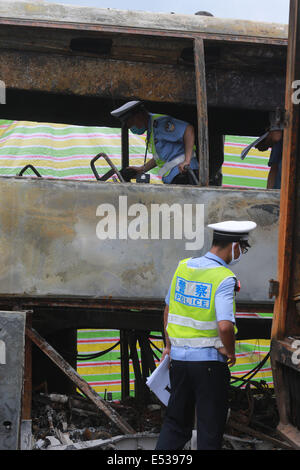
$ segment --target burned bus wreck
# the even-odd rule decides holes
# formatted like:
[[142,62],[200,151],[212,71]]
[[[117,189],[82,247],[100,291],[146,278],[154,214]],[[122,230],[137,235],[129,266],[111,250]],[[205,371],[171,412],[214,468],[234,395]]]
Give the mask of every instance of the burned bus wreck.
[[[259,226],[253,237],[252,257],[238,267],[237,274],[243,287],[237,295],[238,310],[245,312],[273,312],[273,300],[269,294],[269,280],[277,278],[277,250],[280,192],[275,190],[222,189],[220,172],[224,157],[224,134],[260,136],[274,119],[284,120],[286,67],[288,28],[284,25],[224,20],[212,17],[132,12],[9,1],[0,4],[0,46],[1,50],[0,77],[6,88],[5,104],[1,105],[2,118],[92,126],[118,127],[110,112],[130,99],[142,100],[149,111],[168,114],[191,123],[196,130],[199,165],[199,187],[162,186],[120,182],[116,184],[100,181],[82,182],[34,177],[0,177],[1,206],[0,211],[2,264],[0,291],[0,307],[9,332],[10,314],[19,315],[25,338],[25,358],[20,347],[20,360],[26,369],[20,371],[20,384],[24,373],[24,394],[19,390],[20,407],[4,420],[15,423],[6,432],[10,433],[10,448],[20,447],[18,423],[31,420],[31,388],[46,380],[50,391],[66,393],[77,387],[111,418],[122,432],[133,432],[73,371],[76,367],[76,330],[80,328],[114,328],[120,330],[123,399],[129,395],[129,354],[134,357],[138,339],[142,353],[142,371],[137,360],[135,364],[136,395],[144,396],[145,378],[155,367],[149,352],[147,331],[163,331],[164,298],[172,275],[179,259],[206,253],[211,241],[205,226],[220,219],[252,219]],[[124,236],[102,240],[97,237],[98,209],[103,203],[115,207],[117,220],[125,218],[121,203],[125,198],[127,208],[142,203],[150,215],[152,205],[191,207],[192,230],[188,237],[165,239],[160,236],[146,239]],[[270,338],[271,323],[265,320],[251,321],[240,319],[238,323],[239,338]],[[130,164],[127,127],[122,127],[122,169]],[[186,249],[195,242],[203,225],[203,245]],[[174,230],[176,217],[171,209],[168,219]],[[202,213],[197,220],[197,208],[200,204]],[[8,387],[3,390],[8,396],[11,391]],[[68,350],[68,358],[64,359],[64,350]]]

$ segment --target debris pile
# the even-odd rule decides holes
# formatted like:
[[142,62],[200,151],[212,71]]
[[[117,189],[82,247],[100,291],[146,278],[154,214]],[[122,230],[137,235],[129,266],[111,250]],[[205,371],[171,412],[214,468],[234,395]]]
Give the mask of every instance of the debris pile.
[[[163,421],[166,408],[158,403],[155,396],[151,405],[142,405],[133,397],[120,402],[109,401],[110,406],[134,429],[137,434],[133,435],[120,436],[120,428],[83,395],[78,394],[70,396],[58,394],[38,393],[33,395],[32,421],[33,450],[66,450],[96,448],[104,450],[111,449],[118,450],[122,439],[128,439],[122,448],[127,450],[144,449],[145,438],[153,439],[146,444],[149,449],[154,449]],[[262,381],[248,383],[244,389],[231,386],[230,391],[230,407],[222,449],[227,450],[270,450],[291,449],[290,445],[282,440],[276,429],[278,422],[278,413],[273,389],[269,389]],[[196,444],[193,438],[185,448],[194,450]],[[143,438],[142,444],[138,444],[132,440],[132,436]]]
[[244,389],[232,386],[230,388],[230,411],[225,433],[224,438],[224,449],[245,450],[270,450],[291,449],[291,447],[287,442],[283,441],[276,429],[279,420],[274,390],[268,387],[266,383],[262,381],[248,381]]
[[[74,443],[104,440],[109,440],[116,436],[120,436],[120,429],[103,413],[91,402],[79,394],[70,396],[53,393],[49,394],[43,393],[33,395],[32,419],[33,449],[38,450],[48,449],[57,446],[72,446]],[[138,433],[158,434],[161,426],[161,406],[157,404],[153,404],[142,407],[138,404],[134,398],[129,398],[121,402],[109,402],[110,406]]]

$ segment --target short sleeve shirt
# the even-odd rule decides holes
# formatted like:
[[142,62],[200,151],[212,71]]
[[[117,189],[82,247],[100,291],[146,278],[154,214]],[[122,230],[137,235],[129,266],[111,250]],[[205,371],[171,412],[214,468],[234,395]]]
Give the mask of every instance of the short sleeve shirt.
[[[157,154],[161,160],[168,162],[179,156],[184,154],[185,149],[184,144],[184,134],[188,124],[187,122],[165,115],[154,120],[153,127],[154,141]],[[175,166],[166,177],[163,177],[163,182],[169,184],[173,179],[173,178],[179,174],[178,166]],[[193,158],[190,165],[192,169],[198,169],[198,162],[196,158]]]

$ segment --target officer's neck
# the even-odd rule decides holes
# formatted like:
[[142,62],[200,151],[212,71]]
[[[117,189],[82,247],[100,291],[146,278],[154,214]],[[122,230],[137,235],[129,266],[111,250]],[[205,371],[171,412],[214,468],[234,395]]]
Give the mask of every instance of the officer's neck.
[[232,253],[231,252],[231,245],[222,248],[218,246],[212,246],[210,250],[209,251],[220,258],[228,264],[231,260]]

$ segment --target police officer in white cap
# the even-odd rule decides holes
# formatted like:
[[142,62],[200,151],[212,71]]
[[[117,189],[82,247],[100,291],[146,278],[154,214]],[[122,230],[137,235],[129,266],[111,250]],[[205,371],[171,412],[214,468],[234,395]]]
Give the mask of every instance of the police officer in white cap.
[[235,275],[229,267],[238,262],[250,246],[248,240],[249,232],[256,228],[256,223],[249,221],[227,221],[208,225],[213,231],[213,239],[211,249],[202,257],[183,260],[179,263],[172,280],[166,300],[164,319],[166,346],[163,352],[162,359],[168,354],[171,360],[170,369],[171,392],[165,418],[157,444],[156,450],[180,450],[191,439],[196,409],[197,421],[197,450],[216,450],[221,448],[228,409],[228,396],[230,376],[229,367],[235,365],[235,335],[237,331],[235,324],[235,293],[238,289],[238,283]]
[[[145,163],[143,166],[129,168],[139,174],[145,173],[157,166],[159,170],[158,174],[162,177],[162,181],[166,184],[196,184],[198,177],[198,162],[195,151],[195,135],[193,126],[186,122],[167,115],[159,114],[153,114],[148,112],[141,101],[131,101],[111,112],[112,116],[117,118],[131,130],[134,134],[141,135],[147,132]],[[148,148],[153,157],[146,163],[146,157]],[[187,173],[186,167],[190,169]]]

